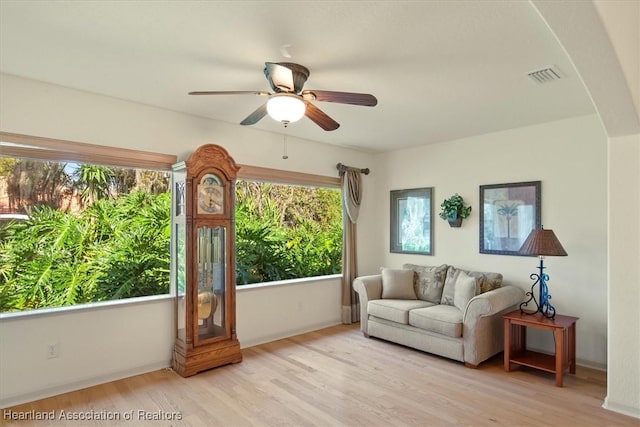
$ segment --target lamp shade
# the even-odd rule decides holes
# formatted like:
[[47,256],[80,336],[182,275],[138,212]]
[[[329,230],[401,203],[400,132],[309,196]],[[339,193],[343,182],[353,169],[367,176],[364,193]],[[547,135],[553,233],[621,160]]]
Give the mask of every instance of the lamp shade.
[[299,120],[305,115],[306,106],[303,100],[297,95],[289,93],[278,93],[271,96],[267,103],[267,111],[270,117],[279,122],[291,123]]
[[544,256],[567,256],[566,252],[554,233],[553,230],[540,228],[532,230],[518,252],[523,255]]

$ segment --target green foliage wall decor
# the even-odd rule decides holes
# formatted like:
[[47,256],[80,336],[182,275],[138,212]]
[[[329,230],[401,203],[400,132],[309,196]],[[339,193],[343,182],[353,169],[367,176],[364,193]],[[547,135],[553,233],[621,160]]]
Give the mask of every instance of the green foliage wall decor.
[[468,217],[471,213],[472,207],[466,205],[463,199],[460,195],[456,193],[452,196],[444,200],[441,204],[441,210],[439,214],[440,218],[447,220],[454,220],[459,217],[463,219]]

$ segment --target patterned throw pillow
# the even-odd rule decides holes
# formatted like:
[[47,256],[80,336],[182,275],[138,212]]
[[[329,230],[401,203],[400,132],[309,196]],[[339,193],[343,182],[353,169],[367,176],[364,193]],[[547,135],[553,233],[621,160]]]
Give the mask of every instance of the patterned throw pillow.
[[402,299],[417,300],[413,285],[414,273],[412,270],[398,269],[382,268],[382,299]]
[[484,273],[484,279],[481,285],[480,293],[488,292],[488,291],[499,288],[501,287],[503,280],[503,275],[499,273],[486,272],[488,273]]
[[425,266],[410,264],[404,264],[402,268],[412,270],[415,272],[413,287],[416,295],[418,299],[431,302],[436,304],[440,303],[444,286],[448,265],[444,264],[439,266]]
[[476,295],[498,288],[502,285],[503,278],[502,274],[498,273],[487,272],[469,271],[456,268],[453,266],[449,266],[447,273],[441,300],[440,304],[454,305],[454,298],[455,282],[460,272],[464,272],[467,275],[473,277],[476,281]]

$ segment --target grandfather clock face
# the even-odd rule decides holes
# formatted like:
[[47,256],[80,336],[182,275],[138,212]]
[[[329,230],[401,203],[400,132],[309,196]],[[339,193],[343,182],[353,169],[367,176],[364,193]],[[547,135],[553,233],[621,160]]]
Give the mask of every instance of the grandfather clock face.
[[198,214],[219,214],[224,212],[224,188],[217,176],[212,174],[208,174],[203,176],[197,187],[197,210]]

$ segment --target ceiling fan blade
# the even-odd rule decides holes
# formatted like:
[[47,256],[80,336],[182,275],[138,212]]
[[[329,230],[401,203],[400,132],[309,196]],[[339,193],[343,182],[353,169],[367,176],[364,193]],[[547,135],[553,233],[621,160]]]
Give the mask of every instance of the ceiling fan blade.
[[257,109],[244,119],[240,124],[243,125],[251,125],[255,124],[265,116],[267,115],[267,105],[268,104],[264,103]]
[[268,96],[272,94],[267,91],[194,91],[189,93],[189,95],[251,95]]
[[264,72],[273,90],[277,92],[293,92],[295,89],[293,73],[292,69],[278,63],[266,62]]
[[340,125],[334,120],[310,102],[305,101],[306,107],[305,115],[311,120],[322,128],[326,131],[332,131],[339,128]]
[[371,107],[377,105],[377,100],[374,95],[368,94],[342,92],[319,90],[306,90],[302,92],[302,96],[306,99],[310,98],[313,100],[327,102],[332,102],[363,106],[369,106]]

